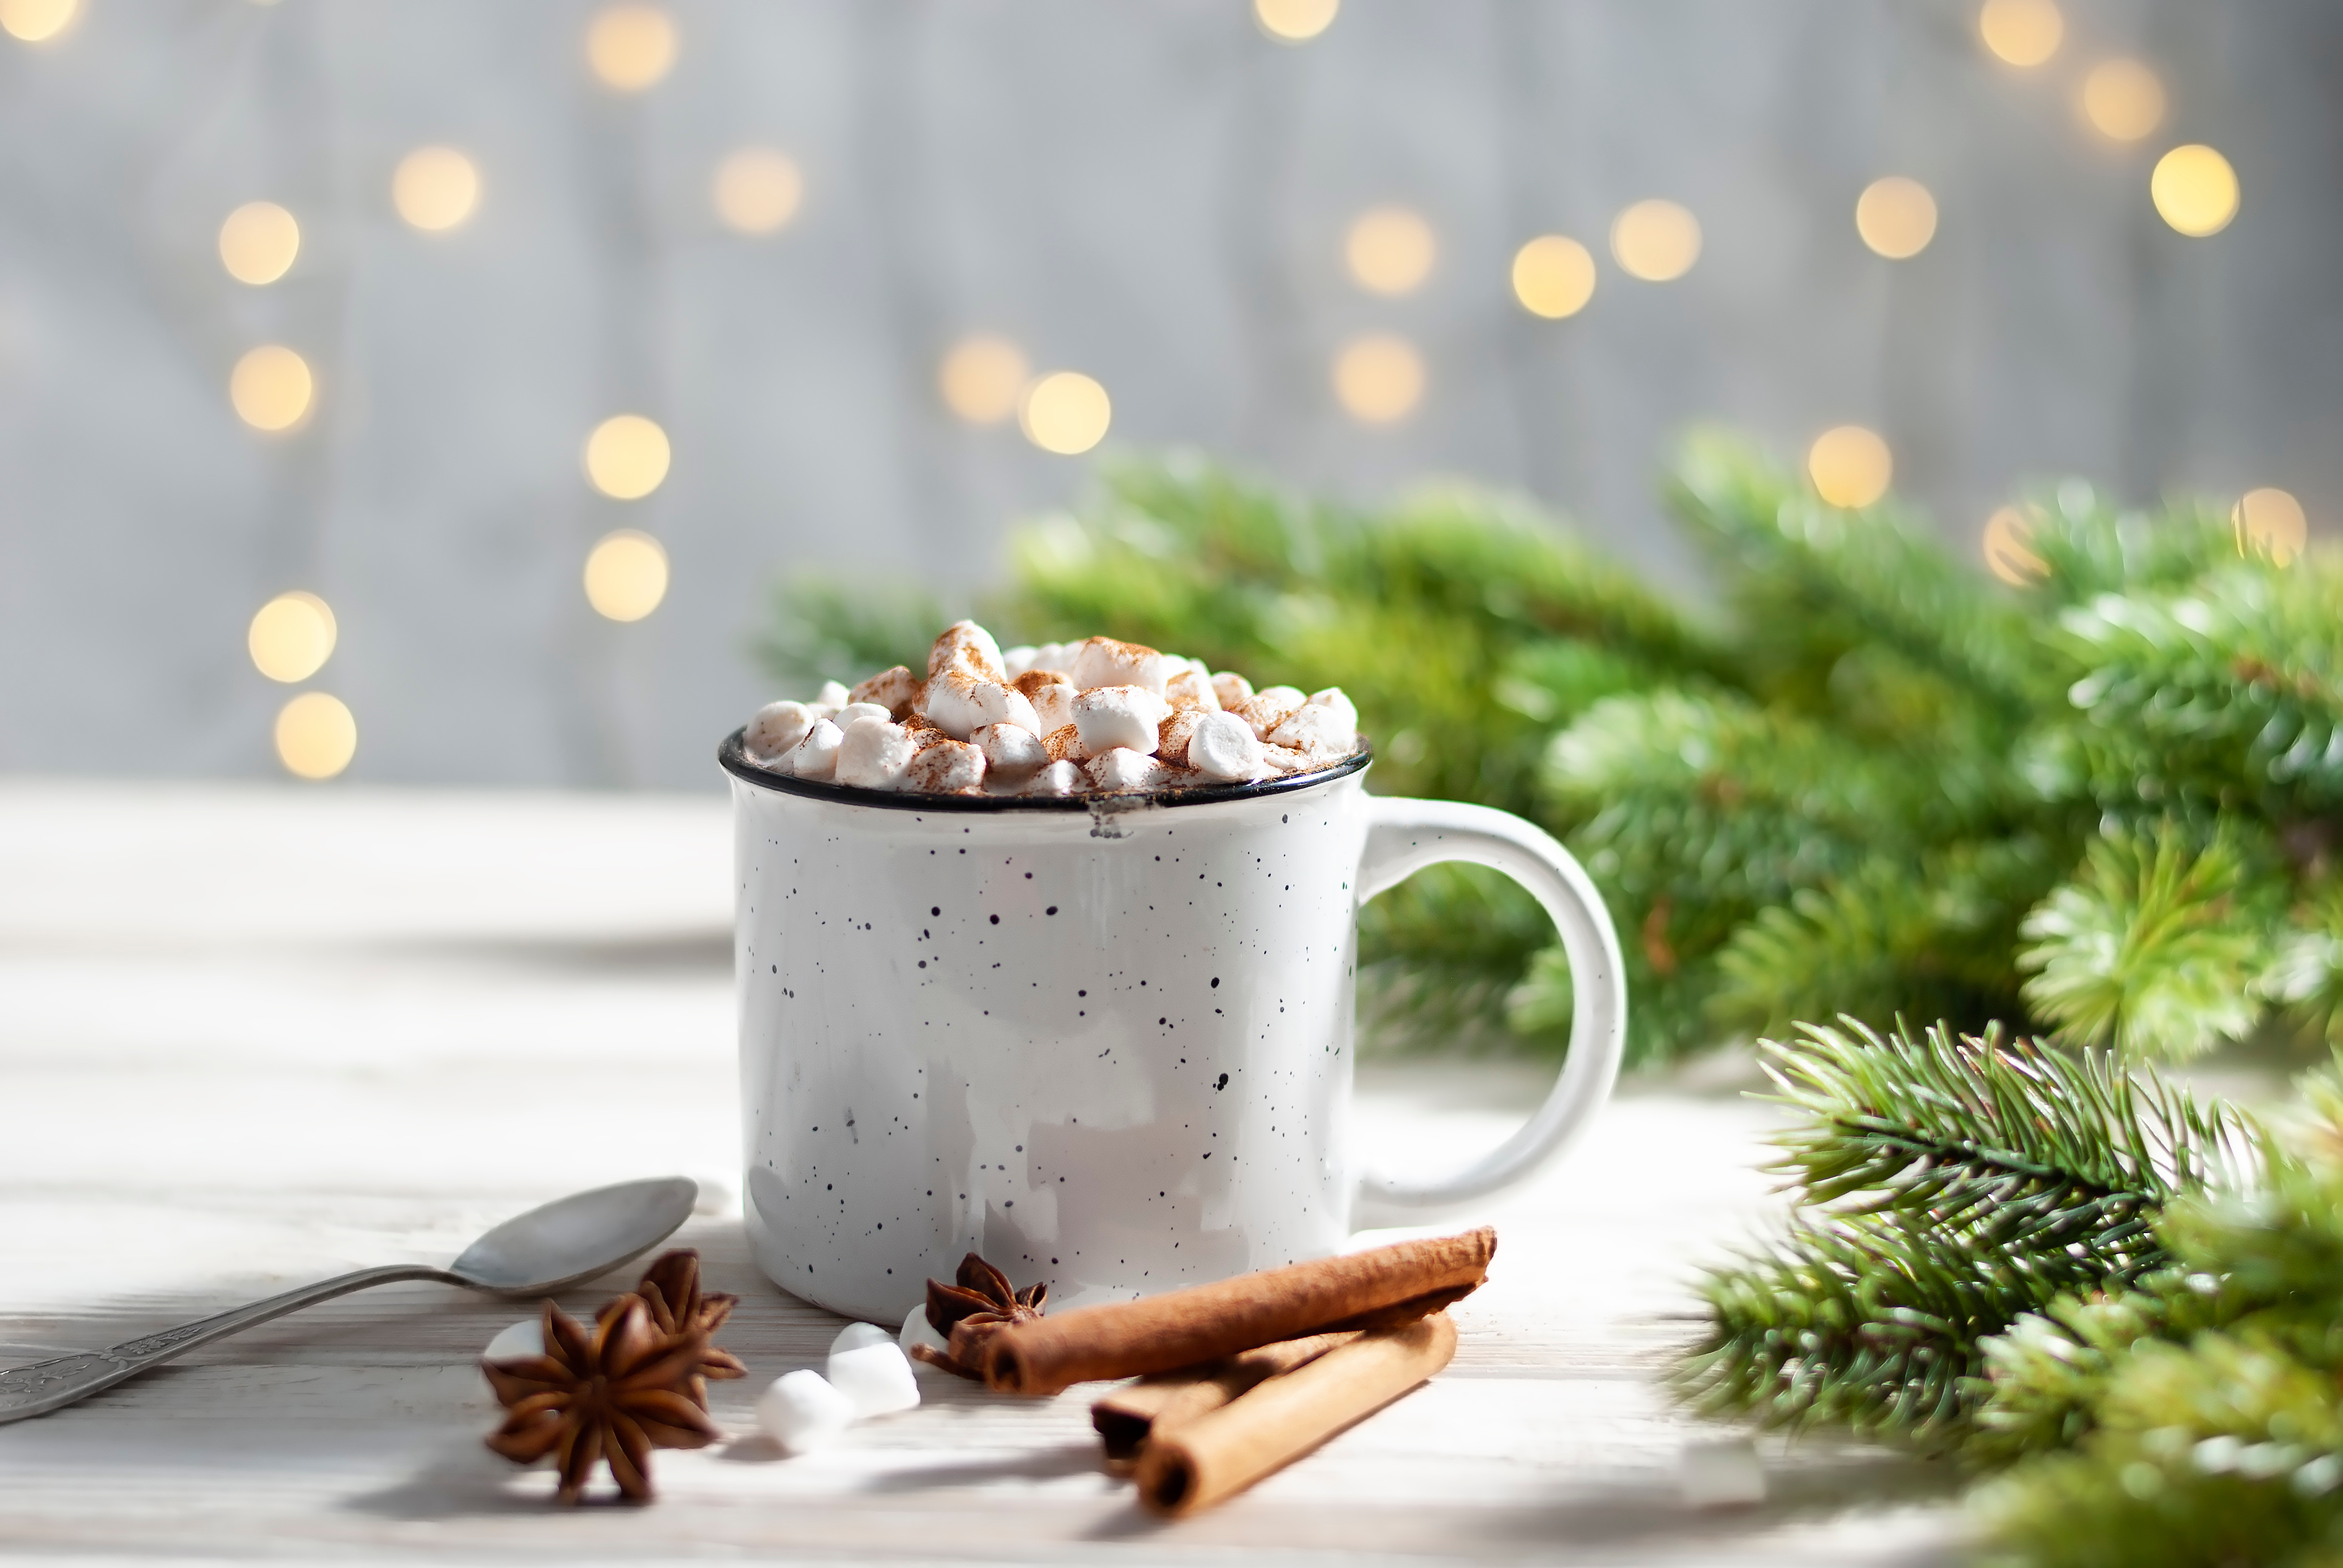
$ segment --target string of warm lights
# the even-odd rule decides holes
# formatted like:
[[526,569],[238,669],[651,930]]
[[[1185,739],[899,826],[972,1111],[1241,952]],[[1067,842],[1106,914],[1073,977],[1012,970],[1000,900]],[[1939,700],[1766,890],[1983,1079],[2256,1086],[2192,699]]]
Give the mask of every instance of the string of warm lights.
[[[1015,425],[1036,448],[1068,457],[1094,449],[1112,425],[1112,401],[1099,379],[1073,368],[1037,372],[1021,345],[995,333],[972,333],[951,345],[940,361],[936,387],[946,408],[972,426]],[[1384,427],[1406,419],[1423,401],[1429,379],[1423,355],[1403,334],[1373,329],[1344,341],[1329,367],[1334,401],[1362,425]],[[1423,214],[1383,204],[1358,214],[1342,235],[1342,261],[1354,286],[1377,299],[1398,299],[1423,289],[1439,266],[1440,238]],[[649,93],[671,74],[683,45],[674,16],[658,4],[619,0],[592,15],[584,36],[584,65],[607,89],[627,96]],[[389,205],[415,232],[450,242],[479,214],[487,189],[479,165],[464,149],[431,144],[407,151],[390,174]],[[773,236],[797,218],[807,192],[799,165],[780,149],[753,145],[734,149],[715,165],[707,195],[718,222],[741,236]],[[2154,161],[2147,188],[2154,211],[2177,234],[2199,238],[2223,232],[2240,211],[2237,171],[2212,146],[2187,143],[2169,146]],[[1610,260],[1626,278],[1655,286],[1683,280],[1699,263],[1704,240],[1699,217],[1683,203],[1654,196],[1621,207],[1604,236]],[[308,427],[320,393],[311,365],[294,346],[264,342],[241,354],[228,375],[228,400],[240,419],[265,437],[290,437]],[[665,547],[648,531],[624,527],[603,535],[588,552],[581,573],[587,603],[608,620],[633,623],[651,615],[666,596],[671,568]],[[271,680],[298,686],[324,669],[338,639],[334,612],[319,595],[298,589],[274,596],[251,619],[246,644],[256,669]],[[2162,79],[2142,60],[2120,55],[2093,63],[2073,85],[2079,123],[2117,146],[2144,143],[2165,123],[2171,106]],[[1511,257],[1509,283],[1518,307],[1541,321],[1568,321],[1588,309],[1601,283],[1595,250],[1570,234],[1542,233],[1523,243]],[[582,467],[590,487],[614,501],[637,502],[660,488],[674,461],[668,433],[649,416],[627,411],[606,417],[585,438]],[[1918,257],[1936,238],[1941,216],[1936,196],[1916,176],[1888,173],[1865,185],[1854,205],[1854,231],[1867,250],[1892,263]],[[293,272],[303,251],[300,220],[283,206],[257,198],[229,212],[217,233],[219,262],[235,284],[265,288]],[[282,707],[274,729],[277,751],[287,771],[310,779],[338,775],[356,755],[357,726],[348,708],[328,692],[307,689]],[[1890,487],[1894,454],[1879,433],[1852,423],[1822,431],[1807,451],[1807,474],[1823,500],[1849,509],[1873,506]],[[2069,47],[2067,23],[2057,0],[1980,0],[1975,26],[1985,53],[2016,74],[2040,73]],[[2308,528],[2300,501],[2283,489],[2262,486],[2241,496],[2233,513],[2240,547],[2286,560],[2303,548]],[[1986,567],[2005,580],[2021,584],[2043,571],[2024,511],[2004,507],[1985,521],[1980,540]],[[1341,0],[1252,0],[1252,18],[1269,41],[1300,46],[1323,35],[1338,18]],[[0,31],[28,45],[53,46],[75,30],[85,0],[0,0]]]

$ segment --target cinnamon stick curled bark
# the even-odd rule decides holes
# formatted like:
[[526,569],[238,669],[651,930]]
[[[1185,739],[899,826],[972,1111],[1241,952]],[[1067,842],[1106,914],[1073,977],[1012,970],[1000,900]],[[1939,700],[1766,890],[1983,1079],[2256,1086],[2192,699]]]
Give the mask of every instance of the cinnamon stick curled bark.
[[1204,1366],[1155,1375],[1119,1389],[1091,1404],[1092,1424],[1101,1436],[1109,1470],[1127,1473],[1150,1439],[1177,1430],[1199,1417],[1222,1406],[1269,1378],[1282,1375],[1358,1337],[1355,1331],[1310,1336],[1265,1345]]
[[1344,1329],[1377,1327],[1438,1311],[1479,1287],[1496,1247],[1495,1231],[1486,1227],[1458,1235],[1409,1241],[1263,1271],[1131,1302],[1091,1307],[1008,1327],[991,1335],[983,1349],[985,1382],[997,1391],[1051,1395],[1078,1382],[1121,1378],[1197,1365],[1272,1342]]
[[1286,1465],[1344,1429],[1398,1398],[1443,1369],[1453,1356],[1457,1337],[1453,1322],[1443,1311],[1403,1327],[1370,1332],[1284,1375],[1272,1378],[1222,1406],[1146,1443],[1137,1465],[1136,1483],[1143,1504],[1158,1513],[1186,1514],[1208,1506]]

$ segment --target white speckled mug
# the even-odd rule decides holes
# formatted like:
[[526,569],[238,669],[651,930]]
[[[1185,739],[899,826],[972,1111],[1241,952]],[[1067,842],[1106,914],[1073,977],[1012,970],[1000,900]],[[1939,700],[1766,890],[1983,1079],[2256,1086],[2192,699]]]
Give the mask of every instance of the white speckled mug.
[[[758,1265],[789,1292],[843,1314],[892,1323],[973,1250],[1021,1283],[1048,1280],[1053,1306],[1141,1294],[1332,1252],[1356,1225],[1419,1220],[1521,1181],[1561,1151],[1607,1098],[1620,1060],[1626,1009],[1616,937],[1596,890],[1567,851],[1534,825],[1484,807],[1367,796],[1366,757],[1308,779],[1106,800],[886,796],[768,773],[746,759],[737,732],[721,749],[735,800],[739,988],[748,1232]],[[1537,1115],[1490,1155],[1448,1181],[1411,1186],[1361,1171],[1348,1142],[1358,905],[1417,869],[1447,859],[1493,866],[1523,884],[1555,919],[1575,982],[1572,1045],[1556,1087]]]

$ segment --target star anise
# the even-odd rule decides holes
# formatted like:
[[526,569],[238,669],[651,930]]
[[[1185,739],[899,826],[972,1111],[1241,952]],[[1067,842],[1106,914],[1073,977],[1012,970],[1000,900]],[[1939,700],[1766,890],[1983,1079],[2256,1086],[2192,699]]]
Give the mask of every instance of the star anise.
[[981,1346],[991,1335],[1014,1323],[1034,1320],[1043,1315],[1048,1290],[1046,1282],[1038,1282],[1021,1292],[1013,1288],[1005,1274],[973,1252],[968,1253],[958,1269],[956,1286],[929,1279],[926,1314],[930,1327],[949,1341],[946,1351],[922,1345],[912,1346],[912,1356],[964,1377],[981,1379]]
[[[672,1336],[696,1330],[710,1337],[728,1320],[739,1297],[727,1293],[702,1294],[699,1286],[699,1253],[694,1249],[672,1249],[656,1259],[632,1293],[645,1302],[651,1322],[662,1333]],[[689,1382],[689,1394],[703,1412],[708,1409],[706,1381],[737,1379],[746,1376],[746,1369],[737,1357],[712,1343],[712,1338]],[[601,1310],[598,1321],[621,1310],[627,1297],[618,1298]]]
[[492,1452],[523,1465],[553,1454],[558,1471],[558,1500],[576,1504],[597,1462],[605,1461],[622,1494],[630,1501],[646,1502],[653,1495],[649,1459],[653,1448],[697,1449],[723,1435],[690,1392],[710,1349],[704,1328],[667,1334],[654,1323],[649,1304],[640,1295],[623,1295],[588,1329],[546,1302],[543,1311],[544,1355],[480,1362],[507,1414],[503,1424],[486,1440]]

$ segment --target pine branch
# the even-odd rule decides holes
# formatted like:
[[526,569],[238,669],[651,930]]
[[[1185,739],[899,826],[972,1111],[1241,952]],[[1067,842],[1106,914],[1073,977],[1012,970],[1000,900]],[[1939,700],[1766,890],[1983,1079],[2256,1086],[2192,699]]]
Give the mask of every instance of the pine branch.
[[854,584],[808,573],[788,580],[775,595],[774,617],[754,651],[766,671],[786,691],[808,698],[826,679],[850,685],[899,663],[924,668],[927,648],[950,618],[923,589],[905,583]]

